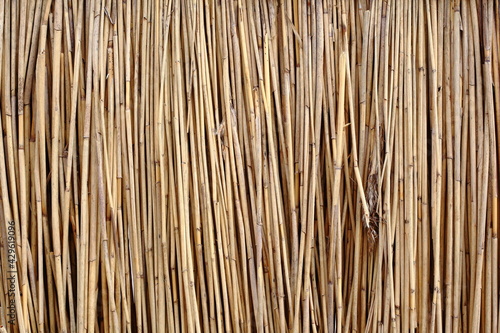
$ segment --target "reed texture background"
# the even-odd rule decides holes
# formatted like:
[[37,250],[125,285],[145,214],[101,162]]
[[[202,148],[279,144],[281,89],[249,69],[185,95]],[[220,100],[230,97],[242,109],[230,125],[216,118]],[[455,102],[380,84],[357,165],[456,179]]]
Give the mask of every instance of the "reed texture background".
[[2,140],[0,144],[0,332],[499,332],[498,168],[500,119],[500,4],[492,0],[373,0],[0,0],[0,99]]

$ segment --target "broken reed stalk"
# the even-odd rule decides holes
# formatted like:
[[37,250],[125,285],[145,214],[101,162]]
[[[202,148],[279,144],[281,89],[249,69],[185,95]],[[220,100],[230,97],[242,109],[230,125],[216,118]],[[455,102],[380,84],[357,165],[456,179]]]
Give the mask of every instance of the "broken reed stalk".
[[0,124],[3,140],[0,145],[0,332],[209,332],[225,331],[248,332],[349,332],[354,331],[499,332],[498,172],[500,116],[500,4],[494,1],[299,0],[267,1],[136,0],[132,1],[17,0],[0,2]]

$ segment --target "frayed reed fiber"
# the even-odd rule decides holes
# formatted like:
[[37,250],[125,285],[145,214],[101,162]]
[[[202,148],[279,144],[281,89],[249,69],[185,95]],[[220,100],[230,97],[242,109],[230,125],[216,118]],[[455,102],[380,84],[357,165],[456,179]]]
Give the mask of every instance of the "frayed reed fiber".
[[491,0],[364,0],[0,0],[0,99],[2,140],[0,144],[0,332],[479,332],[499,332],[498,168],[500,117],[500,4]]

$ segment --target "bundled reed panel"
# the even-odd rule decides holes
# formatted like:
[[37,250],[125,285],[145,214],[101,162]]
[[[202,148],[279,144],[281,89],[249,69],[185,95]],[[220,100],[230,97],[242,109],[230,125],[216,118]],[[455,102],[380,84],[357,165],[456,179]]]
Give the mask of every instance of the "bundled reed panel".
[[500,332],[498,227],[500,131],[500,1],[485,0],[0,0],[0,332],[473,332]]

